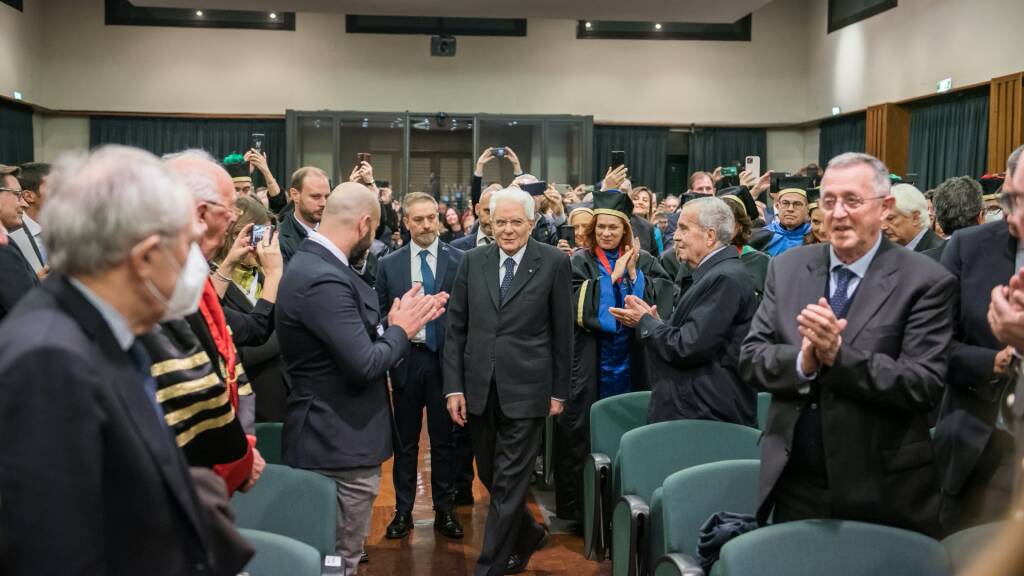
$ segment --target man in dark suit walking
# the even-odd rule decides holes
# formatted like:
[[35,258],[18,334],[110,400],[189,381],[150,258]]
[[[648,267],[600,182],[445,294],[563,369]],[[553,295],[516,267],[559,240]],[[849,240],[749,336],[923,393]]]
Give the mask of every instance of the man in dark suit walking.
[[[4,320],[0,336],[0,494],[3,498],[0,519],[8,550],[0,560],[0,573],[11,576],[60,573],[75,574],[236,575],[244,566],[252,551],[214,546],[212,519],[159,408],[148,357],[138,338],[163,318],[178,317],[199,298],[198,291],[181,299],[185,262],[197,235],[190,193],[149,153],[122,147],[107,147],[58,165],[43,221],[47,231],[47,251],[54,273]],[[219,535],[240,538],[228,520]],[[228,506],[221,482],[213,477],[223,507]],[[210,472],[203,470],[195,478],[209,480]]]
[[[416,493],[418,450],[424,409],[426,409],[431,456],[431,484],[435,518],[434,529],[450,538],[462,538],[463,530],[453,510],[456,457],[452,421],[445,407],[441,367],[445,334],[445,320],[443,316],[429,324],[412,338],[409,355],[391,371],[394,412],[400,446],[395,455],[393,478],[396,496],[396,513],[386,532],[386,538],[395,539],[406,537],[413,529],[412,510]],[[427,194],[414,192],[405,197],[403,203],[404,224],[410,233],[411,242],[379,262],[376,285],[382,315],[389,312],[393,301],[408,292],[414,284],[422,285],[425,294],[447,293],[451,291],[462,253],[438,239],[439,223],[437,201]]]
[[682,295],[667,322],[662,322],[656,309],[639,298],[627,296],[624,308],[611,308],[610,313],[624,325],[637,328],[636,334],[649,352],[652,396],[648,416],[648,423],[687,418],[725,421],[756,427],[756,391],[739,377],[736,371],[740,346],[747,333],[757,307],[755,289],[736,249],[730,245],[735,227],[732,211],[723,200],[716,198],[700,198],[684,205],[674,236],[676,252],[692,271],[692,283]]
[[573,332],[570,261],[560,250],[529,238],[534,225],[534,200],[516,187],[494,192],[490,204],[496,244],[465,253],[454,285],[449,307],[444,359],[444,383],[449,413],[457,424],[470,427],[479,474],[491,495],[483,545],[474,573],[480,576],[523,572],[533,552],[545,544],[548,531],[536,522],[526,507],[527,491],[546,416],[559,414],[568,395],[571,372]]
[[299,246],[319,224],[326,205],[330,190],[327,175],[323,170],[312,166],[304,166],[294,171],[288,193],[295,209],[282,211],[278,230],[280,249],[285,265],[287,265]]
[[887,168],[869,155],[851,153],[838,156],[829,163],[822,182],[821,205],[830,243],[793,248],[771,261],[764,296],[741,351],[740,376],[773,396],[762,441],[758,520],[763,524],[774,509],[774,522],[814,518],[851,519],[895,526],[932,534],[938,534],[939,491],[927,416],[941,397],[952,333],[951,308],[956,279],[928,257],[898,247],[881,236],[882,219],[893,207]]
[[282,447],[284,462],[290,466],[318,471],[336,481],[339,504],[336,550],[343,559],[346,574],[356,574],[369,526],[373,501],[379,489],[381,465],[392,454],[392,427],[386,375],[409,353],[409,341],[444,311],[445,294],[423,295],[418,283],[392,304],[385,329],[376,293],[356,275],[347,262],[358,259],[369,249],[380,218],[380,206],[375,194],[361,184],[347,181],[330,194],[319,230],[312,232],[297,251],[282,280],[276,312],[276,323],[281,351],[293,383],[284,420]]
[[[39,279],[12,236],[6,245],[0,245],[0,299],[0,321],[8,314],[22,297],[39,284]],[[23,227],[23,214],[27,205],[22,198],[22,190],[17,177],[19,168],[0,165],[0,227],[7,233]]]

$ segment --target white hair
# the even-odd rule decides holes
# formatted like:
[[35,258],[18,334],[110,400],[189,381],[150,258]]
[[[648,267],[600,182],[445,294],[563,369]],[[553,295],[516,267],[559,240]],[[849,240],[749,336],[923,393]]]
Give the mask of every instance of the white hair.
[[173,170],[189,189],[195,202],[203,202],[219,204],[222,200],[217,189],[217,183],[208,170],[203,170],[200,166],[206,162],[217,166],[221,165],[207,152],[200,149],[187,149],[176,153],[166,154],[162,157],[165,163],[170,164]]
[[523,173],[516,177],[513,181],[510,186],[518,187],[522,185],[535,183],[540,181],[537,177],[531,174],[527,173]]
[[698,225],[704,230],[715,230],[717,244],[723,246],[728,245],[732,240],[735,233],[735,219],[731,208],[722,199],[715,197],[693,199],[684,205],[683,209],[696,209]]
[[155,234],[166,240],[177,237],[193,218],[193,201],[186,187],[151,153],[134,148],[110,145],[99,148],[88,154],[65,155],[58,161],[50,177],[46,206],[42,213],[43,234],[50,267],[56,271],[69,274],[85,274],[105,271],[121,263],[137,243]]
[[867,165],[873,170],[873,181],[876,196],[889,196],[891,188],[890,173],[887,167],[880,160],[873,156],[864,153],[848,152],[839,155],[831,159],[826,168],[826,172],[830,169],[848,168],[860,165]]
[[534,221],[534,213],[535,203],[532,196],[517,187],[512,186],[499,190],[493,193],[490,198],[489,208],[493,218],[498,203],[503,202],[516,202],[522,205],[529,220]]
[[892,186],[891,191],[892,196],[896,198],[895,207],[896,211],[905,216],[910,217],[915,213],[919,214],[922,229],[930,227],[930,219],[927,200],[918,188],[909,184],[902,183]]

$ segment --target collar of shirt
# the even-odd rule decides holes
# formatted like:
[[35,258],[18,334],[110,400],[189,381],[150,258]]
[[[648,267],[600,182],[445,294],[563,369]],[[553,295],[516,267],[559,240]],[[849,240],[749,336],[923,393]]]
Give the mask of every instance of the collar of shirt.
[[[491,238],[483,233],[482,227],[478,227],[477,231],[476,238],[475,246],[485,245],[484,240],[486,238]],[[493,238],[492,241],[493,244]]]
[[863,278],[867,271],[880,246],[881,240],[881,234],[880,232],[872,248],[862,257],[849,265],[845,265],[838,257],[833,247],[830,246],[830,258],[829,271],[831,272],[837,267],[846,267],[859,278]]
[[95,307],[107,324],[122,350],[128,350],[136,339],[125,318],[111,305],[77,279],[69,276],[70,283]]
[[293,218],[302,228],[306,230],[307,234],[310,234],[314,232],[318,229],[318,224],[312,228],[306,224],[301,220],[298,217],[294,212],[293,214]]
[[22,214],[22,218],[25,229],[34,237],[38,237],[41,232],[41,225],[35,221],[30,217],[26,214]]
[[707,254],[698,264],[698,268],[708,261],[711,257],[725,249],[730,246],[722,246]]
[[923,227],[915,237],[909,242],[904,246],[910,250],[915,250],[917,245],[919,244],[923,237],[926,233],[928,229],[927,227]]
[[414,261],[420,258],[419,254],[424,251],[427,251],[434,259],[436,262],[439,248],[439,238],[435,236],[435,239],[429,247],[424,248],[415,243],[415,241],[411,242],[412,256]]
[[348,258],[343,252],[328,239],[324,236],[315,231],[310,231],[308,239],[319,244],[325,248],[339,260],[344,266],[349,266]]
[[499,263],[499,270],[504,269],[505,261],[510,258],[515,262],[515,268],[517,268],[521,262],[528,243],[523,245],[514,255],[508,255],[499,247],[500,256]]

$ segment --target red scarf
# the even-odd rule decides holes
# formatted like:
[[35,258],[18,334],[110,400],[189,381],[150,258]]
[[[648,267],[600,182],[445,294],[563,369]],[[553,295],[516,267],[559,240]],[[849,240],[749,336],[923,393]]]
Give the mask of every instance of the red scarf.
[[[596,250],[599,262],[604,269],[605,269],[609,276],[612,276],[613,271],[609,260],[604,250],[599,247]],[[622,249],[621,246],[618,250],[618,257],[622,257]],[[618,280],[621,281],[621,278]]]
[[211,280],[208,279],[203,292],[199,307],[219,354],[233,407],[237,409],[238,405],[238,390],[236,372],[236,350],[229,331],[222,306]]

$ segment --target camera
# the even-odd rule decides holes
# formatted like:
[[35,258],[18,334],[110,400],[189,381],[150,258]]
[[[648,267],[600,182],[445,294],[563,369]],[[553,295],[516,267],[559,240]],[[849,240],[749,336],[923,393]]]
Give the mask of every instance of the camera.
[[494,148],[493,149],[493,155],[498,158],[502,158],[505,157],[505,147],[496,147]]
[[250,237],[250,244],[254,246],[263,241],[264,239],[273,229],[271,225],[253,225]]
[[435,117],[435,121],[438,128],[443,127],[447,124],[448,116],[445,112],[438,112]]

